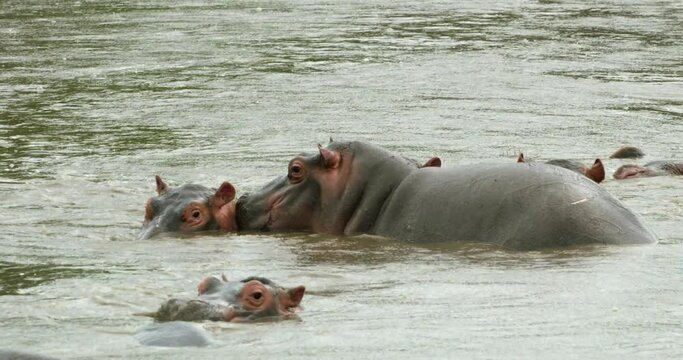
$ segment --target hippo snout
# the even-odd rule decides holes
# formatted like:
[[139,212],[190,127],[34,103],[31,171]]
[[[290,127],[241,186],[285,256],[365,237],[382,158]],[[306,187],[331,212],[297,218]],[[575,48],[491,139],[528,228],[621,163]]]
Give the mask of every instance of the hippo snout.
[[237,225],[239,229],[247,229],[246,225],[248,216],[248,210],[249,208],[247,204],[249,199],[249,192],[239,197],[236,203],[235,208],[235,216]]
[[248,202],[249,204],[249,193],[246,193],[238,198],[236,203],[235,204],[235,210],[236,214],[235,215],[239,218],[240,214],[242,214],[246,213],[249,209]]

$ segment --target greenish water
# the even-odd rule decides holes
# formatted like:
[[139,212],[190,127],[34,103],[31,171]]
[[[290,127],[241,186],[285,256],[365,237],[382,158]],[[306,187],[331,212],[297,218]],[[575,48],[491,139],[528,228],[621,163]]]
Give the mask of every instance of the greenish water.
[[[415,246],[372,237],[341,238],[315,235],[214,234],[135,241],[146,199],[154,194],[154,175],[159,174],[172,185],[193,182],[215,187],[227,179],[244,193],[283,173],[290,158],[332,138],[371,141],[412,158],[442,157],[444,165],[514,161],[519,150],[532,159],[571,158],[590,164],[597,157],[603,158],[609,175],[626,161],[605,159],[617,148],[628,143],[643,148],[647,160],[683,159],[683,5],[678,1],[308,1],[117,1],[3,1],[0,11],[0,314],[0,348],[22,349],[66,359],[107,358],[200,358],[265,356],[283,358],[681,358],[683,351],[683,199],[683,177],[664,177],[620,182],[608,179],[602,184],[638,214],[661,240],[656,246],[571,249],[545,252],[511,253],[464,245]],[[154,309],[169,296],[191,296],[200,278],[224,272],[230,279],[260,274],[287,286],[307,285],[302,321],[261,324],[204,324],[220,344],[206,349],[163,349],[139,345],[131,335],[151,321],[133,314]]]

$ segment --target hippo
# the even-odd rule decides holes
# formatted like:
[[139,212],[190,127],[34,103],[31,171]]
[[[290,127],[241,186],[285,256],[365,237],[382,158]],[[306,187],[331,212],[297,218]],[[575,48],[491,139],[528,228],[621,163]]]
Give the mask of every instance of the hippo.
[[637,216],[595,182],[561,167],[544,164],[484,164],[440,168],[426,167],[417,169],[403,157],[371,144],[354,142],[333,142],[313,153],[303,153],[293,158],[288,165],[287,174],[276,178],[255,193],[242,195],[237,202],[237,222],[240,230],[279,231],[307,231],[338,235],[370,234],[411,242],[442,242],[446,241],[490,244],[516,250],[523,250],[585,244],[647,244],[656,242],[654,235],[644,227]]
[[645,155],[642,150],[636,147],[630,146],[624,146],[619,149],[610,155],[610,159],[616,159],[637,158],[641,158]]
[[237,322],[245,322],[263,319],[290,318],[296,318],[295,311],[299,306],[306,288],[302,286],[287,289],[266,278],[253,276],[239,281],[229,281],[225,276],[204,278],[198,285],[198,298],[189,300],[172,298],[168,300],[154,313],[140,314],[152,317],[158,321],[198,321],[203,320]]
[[614,178],[619,180],[640,177],[648,177],[666,175],[683,175],[683,162],[672,161],[655,161],[647,163],[643,166],[632,164],[624,165],[618,168],[613,175]]
[[150,198],[146,203],[145,212],[145,217],[142,228],[136,239],[146,239],[164,232],[193,232],[205,230],[237,231],[237,226],[235,220],[235,188],[228,182],[223,182],[216,191],[201,185],[193,184],[187,184],[174,188],[169,188],[160,177],[156,176],[156,188],[158,196]]
[[[605,177],[605,170],[602,162],[599,158],[594,161],[593,165],[589,167],[579,162],[565,159],[554,159],[544,162],[547,164],[558,166],[577,172],[598,183],[602,182]],[[520,153],[517,160],[518,163],[526,163],[523,153]]]
[[230,281],[224,275],[204,278],[197,287],[199,297],[189,300],[172,298],[163,303],[156,312],[136,314],[152,317],[159,322],[138,332],[135,336],[143,345],[175,347],[180,346],[206,346],[214,343],[211,338],[200,326],[187,322],[204,320],[234,322],[248,322],[270,320],[298,319],[296,312],[305,293],[305,286],[299,286],[287,289],[266,278],[253,276],[239,281]]

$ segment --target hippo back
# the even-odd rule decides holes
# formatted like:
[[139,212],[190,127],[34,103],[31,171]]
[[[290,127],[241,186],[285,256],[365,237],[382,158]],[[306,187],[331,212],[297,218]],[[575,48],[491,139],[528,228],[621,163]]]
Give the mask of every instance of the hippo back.
[[211,345],[214,342],[208,333],[198,325],[186,322],[178,321],[162,323],[154,324],[138,331],[134,336],[141,344],[150,346],[171,347],[203,347]]
[[458,241],[495,244],[514,249],[529,249],[594,243],[613,244],[638,244],[656,242],[653,234],[644,227],[636,215],[626,208],[603,188],[585,177],[561,167],[533,163],[525,164],[463,166],[446,169],[434,169],[426,168],[415,171],[398,186],[374,227],[375,234],[407,241],[426,242]]

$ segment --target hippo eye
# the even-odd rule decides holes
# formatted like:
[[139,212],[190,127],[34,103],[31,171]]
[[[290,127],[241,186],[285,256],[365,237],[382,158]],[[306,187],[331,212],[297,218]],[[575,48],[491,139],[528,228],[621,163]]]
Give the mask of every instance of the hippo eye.
[[199,210],[194,210],[191,215],[192,215],[193,218],[199,218],[201,214]]
[[296,161],[289,166],[289,171],[288,176],[289,180],[293,183],[297,183],[303,180],[303,179],[305,175],[305,168],[300,162]]
[[261,299],[262,295],[262,293],[260,292],[256,292],[251,296],[253,297],[257,300]]

